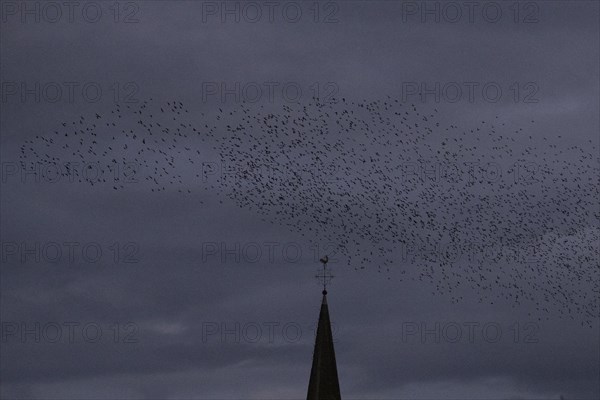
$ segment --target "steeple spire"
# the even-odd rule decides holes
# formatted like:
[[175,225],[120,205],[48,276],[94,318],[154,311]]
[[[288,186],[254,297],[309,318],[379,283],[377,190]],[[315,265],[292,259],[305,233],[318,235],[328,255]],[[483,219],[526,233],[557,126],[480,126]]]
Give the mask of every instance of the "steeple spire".
[[341,400],[333,340],[327,301],[327,294],[326,285],[331,279],[332,275],[328,273],[326,265],[328,260],[327,256],[320,261],[323,263],[323,275],[317,275],[317,277],[322,278],[324,287],[315,343],[312,366],[307,397],[307,400]]

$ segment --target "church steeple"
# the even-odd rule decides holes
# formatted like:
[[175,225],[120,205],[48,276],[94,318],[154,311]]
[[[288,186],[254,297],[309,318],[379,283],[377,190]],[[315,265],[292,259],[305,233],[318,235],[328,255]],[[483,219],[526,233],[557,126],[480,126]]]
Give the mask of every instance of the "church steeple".
[[316,336],[313,358],[307,397],[307,400],[341,400],[333,340],[327,301],[327,289],[326,291],[327,278],[331,279],[332,275],[327,275],[326,270],[327,256],[322,260],[323,264],[323,275],[318,275],[319,278],[323,278],[324,288]]

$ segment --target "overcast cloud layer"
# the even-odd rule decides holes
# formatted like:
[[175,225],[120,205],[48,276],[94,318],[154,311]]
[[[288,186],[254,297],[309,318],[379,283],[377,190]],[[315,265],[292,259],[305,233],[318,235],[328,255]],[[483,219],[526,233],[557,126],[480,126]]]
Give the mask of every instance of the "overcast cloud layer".
[[[256,103],[270,110],[293,104],[300,87],[300,104],[314,97],[376,100],[403,97],[423,110],[436,109],[443,124],[469,126],[498,117],[517,128],[526,126],[535,143],[559,138],[563,147],[599,145],[599,7],[596,1],[560,1],[472,3],[472,15],[463,2],[426,2],[433,14],[423,13],[423,2],[354,1],[342,2],[273,2],[271,15],[267,3],[168,1],[119,2],[118,13],[111,1],[84,2],[68,5],[2,1],[0,50],[2,191],[0,232],[2,236],[0,398],[53,399],[300,399],[306,396],[321,289],[314,278],[319,259],[333,244],[323,243],[317,248],[297,232],[267,221],[210,190],[213,174],[203,183],[208,189],[186,197],[174,190],[151,194],[143,182],[126,182],[124,190],[115,191],[112,184],[90,186],[63,178],[54,183],[19,170],[19,151],[24,141],[52,134],[64,122],[110,114],[116,100],[123,105],[134,101],[183,102],[193,118],[234,108],[260,90]],[[462,303],[453,304],[448,296],[433,295],[429,282],[395,280],[395,272],[380,275],[374,267],[355,271],[341,258],[331,265],[335,276],[328,293],[343,399],[592,399],[600,397],[598,315],[586,326],[579,319],[560,318],[556,309],[540,318],[534,306],[507,302],[479,303],[477,295],[465,290]],[[441,89],[439,100],[406,92],[415,85]],[[482,88],[490,84],[502,89],[501,99],[492,102]],[[218,160],[217,149],[202,149],[206,163]],[[598,282],[597,261],[586,278]],[[464,90],[457,99],[451,97],[455,82]],[[587,229],[597,232],[598,220],[593,218]],[[471,100],[465,81],[476,85]]]

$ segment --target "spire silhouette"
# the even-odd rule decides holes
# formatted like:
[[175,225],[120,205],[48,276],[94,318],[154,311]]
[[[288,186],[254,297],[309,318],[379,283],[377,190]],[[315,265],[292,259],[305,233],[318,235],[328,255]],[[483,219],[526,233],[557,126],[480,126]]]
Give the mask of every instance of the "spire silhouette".
[[[307,400],[341,400],[334,347],[327,300],[327,291],[324,286],[321,307],[319,317],[309,384],[307,398]],[[326,261],[323,263],[325,272]]]

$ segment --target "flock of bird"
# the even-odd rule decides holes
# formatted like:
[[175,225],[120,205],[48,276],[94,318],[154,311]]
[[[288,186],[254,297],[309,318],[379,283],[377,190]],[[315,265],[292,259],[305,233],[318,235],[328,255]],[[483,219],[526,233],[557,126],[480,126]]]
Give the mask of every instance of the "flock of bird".
[[[433,293],[446,296],[455,303],[465,299],[466,293],[475,293],[480,302],[508,301],[515,307],[530,301],[539,319],[553,315],[579,320],[588,327],[599,315],[598,221],[599,173],[596,144],[591,141],[568,146],[569,138],[532,136],[526,132],[536,126],[532,120],[529,128],[515,127],[496,116],[493,120],[482,120],[467,128],[441,122],[438,110],[432,107],[427,112],[390,96],[375,101],[338,99],[325,103],[316,98],[306,103],[260,105],[243,103],[197,113],[178,101],[159,103],[151,99],[135,104],[118,104],[107,113],[81,117],[60,124],[56,130],[23,142],[20,161],[59,165],[64,175],[75,175],[80,182],[126,190],[125,176],[110,173],[134,162],[138,167],[134,175],[150,193],[173,190],[202,200],[211,192],[222,201],[261,215],[264,221],[284,226],[316,244],[335,244],[335,254],[328,255],[358,270],[377,270],[389,279],[429,281]],[[70,166],[75,162],[95,164],[100,173],[91,177]]]

